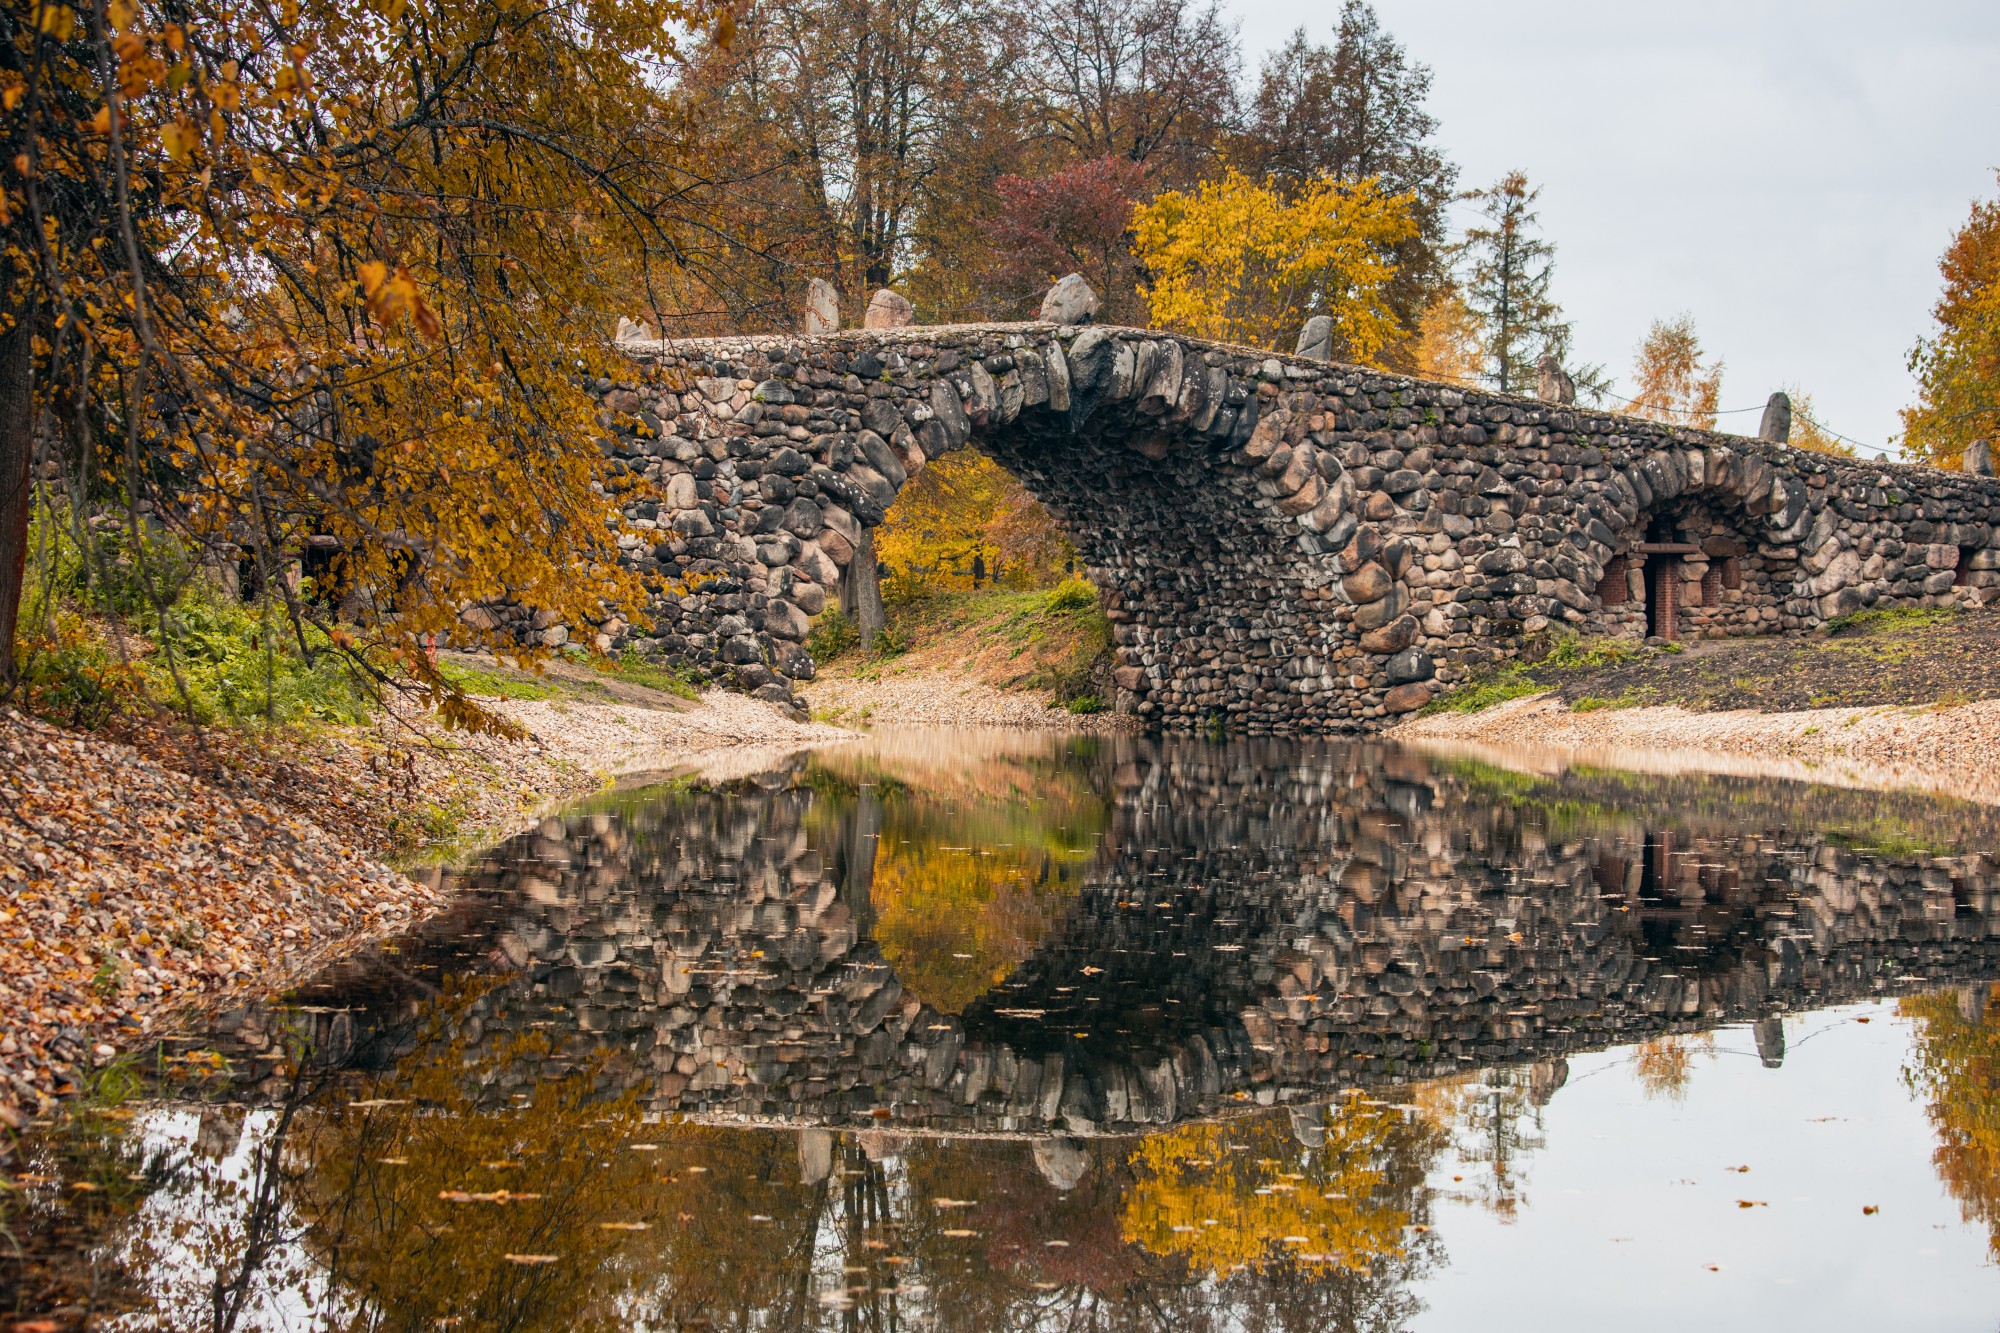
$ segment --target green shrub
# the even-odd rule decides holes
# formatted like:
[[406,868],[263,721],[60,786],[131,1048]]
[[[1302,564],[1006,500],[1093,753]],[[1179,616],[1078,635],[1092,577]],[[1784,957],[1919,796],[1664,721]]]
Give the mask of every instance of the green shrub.
[[275,607],[265,614],[199,579],[188,584],[179,600],[157,619],[164,630],[163,650],[148,656],[144,665],[158,698],[182,707],[195,721],[352,723],[366,719],[370,704],[351,668],[335,652],[323,631],[309,624],[306,629],[307,653]]
[[1608,638],[1585,640],[1570,634],[1562,634],[1555,638],[1539,661],[1556,669],[1580,669],[1615,665],[1646,656],[1648,650],[1641,644],[1627,640]]
[[1063,702],[1063,706],[1073,715],[1087,715],[1105,712],[1108,706],[1099,696],[1093,693],[1078,695]]
[[859,646],[860,639],[858,629],[850,617],[836,607],[828,607],[814,622],[807,639],[807,647],[817,664],[824,665]]
[[1052,612],[1067,612],[1096,608],[1099,601],[1098,589],[1085,579],[1072,575],[1057,585],[1047,596],[1046,609]]

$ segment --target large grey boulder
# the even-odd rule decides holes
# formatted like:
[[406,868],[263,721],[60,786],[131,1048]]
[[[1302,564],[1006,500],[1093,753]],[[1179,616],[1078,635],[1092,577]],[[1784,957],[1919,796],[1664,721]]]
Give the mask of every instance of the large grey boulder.
[[1040,309],[1039,319],[1044,322],[1065,325],[1085,324],[1093,320],[1101,307],[1101,300],[1080,273],[1070,273],[1054,284],[1045,296]]
[[1983,476],[1995,476],[1995,470],[1992,451],[1988,441],[1981,439],[1972,442],[1963,455],[1961,466],[1966,473]]
[[901,295],[887,288],[876,290],[870,300],[864,314],[864,329],[886,329],[904,327],[914,323],[914,312],[911,303]]
[[1788,396],[1782,392],[1776,392],[1770,396],[1761,418],[1758,438],[1771,443],[1788,443],[1792,416],[1792,406]]
[[825,279],[815,277],[809,285],[805,309],[804,330],[807,335],[820,335],[836,332],[840,329],[839,296],[837,289]]
[[1307,321],[1298,338],[1296,354],[1301,357],[1326,361],[1332,359],[1333,322],[1330,316],[1314,316]]

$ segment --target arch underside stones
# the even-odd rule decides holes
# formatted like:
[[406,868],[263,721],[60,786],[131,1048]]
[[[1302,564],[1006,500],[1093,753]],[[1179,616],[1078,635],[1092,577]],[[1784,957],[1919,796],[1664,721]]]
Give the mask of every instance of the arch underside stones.
[[[659,1113],[865,1127],[1008,1133],[1104,1133],[1505,1064],[1517,1065],[1796,1010],[1991,978],[2000,963],[2000,866],[1989,856],[1870,853],[1814,828],[1850,827],[1885,797],[1797,788],[1796,807],[1761,807],[1755,785],[1704,779],[1643,798],[1588,775],[1542,794],[1552,807],[1609,806],[1630,812],[1560,838],[1470,781],[1397,750],[1362,745],[1268,754],[1253,740],[1217,747],[1173,740],[1114,739],[1102,765],[1111,817],[1104,848],[1065,918],[999,986],[953,1015],[908,992],[868,931],[867,887],[843,852],[863,811],[801,782],[797,764],[729,796],[699,794],[545,822],[454,879],[457,905],[376,969],[350,963],[304,1015],[321,1063],[380,1068],[408,1056],[438,994],[410,980],[433,972],[497,972],[495,983],[446,989],[467,999],[445,1031],[496,1106],[550,1075],[596,1064],[607,1096],[631,1089]],[[234,1031],[281,1058],[269,1017],[236,1017]],[[503,1058],[529,1032],[554,1044],[523,1065]],[[1980,823],[1956,840],[1990,846],[1994,830]],[[1768,1061],[1783,1052],[1775,1027],[1759,1037]]]
[[[653,485],[616,509],[621,558],[659,588],[648,626],[599,626],[603,644],[657,653],[780,701],[816,669],[803,645],[809,624],[908,478],[939,454],[972,445],[1009,467],[1057,515],[1083,554],[1115,628],[1117,707],[1163,729],[1222,726],[1247,733],[1359,729],[1414,707],[1553,625],[1588,633],[1696,635],[1805,631],[1863,607],[2000,600],[2000,485],[1990,478],[1826,457],[1771,444],[1139,330],[1029,324],[861,331],[834,335],[618,345],[635,366],[626,382],[598,381],[606,453]],[[1656,596],[1673,602],[1662,627],[1643,614]],[[1662,516],[1681,525],[1664,543],[1647,537]]]

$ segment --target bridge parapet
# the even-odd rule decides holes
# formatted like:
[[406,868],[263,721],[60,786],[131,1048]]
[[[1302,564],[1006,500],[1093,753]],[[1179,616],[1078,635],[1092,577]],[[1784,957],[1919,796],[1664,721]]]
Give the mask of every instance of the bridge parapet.
[[1774,444],[1144,330],[1026,324],[876,329],[825,335],[618,343],[634,367],[625,381],[597,380],[605,452],[658,493],[625,501],[615,516],[623,562],[659,584],[651,631],[614,627],[606,641],[663,654],[778,700],[815,671],[803,639],[906,481],[939,454],[974,445],[1014,471],[1072,535],[1115,623],[1117,707],[1168,730],[1221,724],[1247,734],[1360,729],[1407,710],[1553,626],[1594,634],[1673,638],[1803,631],[1869,606],[1985,605],[2000,599],[2000,484],[1987,477],[1817,455]]

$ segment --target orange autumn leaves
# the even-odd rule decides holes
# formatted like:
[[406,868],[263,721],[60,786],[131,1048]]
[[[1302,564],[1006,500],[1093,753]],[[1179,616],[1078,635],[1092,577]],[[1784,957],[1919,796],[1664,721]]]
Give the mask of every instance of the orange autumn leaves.
[[364,262],[358,266],[366,296],[369,313],[385,328],[395,329],[408,314],[417,332],[427,340],[435,340],[443,336],[443,326],[437,314],[424,300],[407,266],[398,264],[392,273],[386,263]]
[[[304,0],[262,10],[117,0],[102,12],[41,0],[0,98],[24,123],[24,149],[1,190],[9,305],[25,300],[42,336],[34,392],[76,438],[64,456],[91,459],[91,490],[130,488],[230,559],[252,546],[293,551],[310,539],[338,553],[316,581],[320,603],[287,603],[288,617],[342,617],[342,643],[380,669],[402,660],[438,695],[450,691],[420,668],[427,642],[481,643],[459,614],[467,604],[510,599],[548,612],[588,642],[588,626],[645,603],[603,522],[606,493],[623,485],[594,448],[597,409],[583,381],[610,368],[601,336],[624,287],[672,261],[678,172],[701,148],[651,76],[715,25],[708,0],[646,0],[614,7],[576,0],[532,8],[448,0],[374,4]],[[103,420],[124,422],[125,439],[101,439]]]

